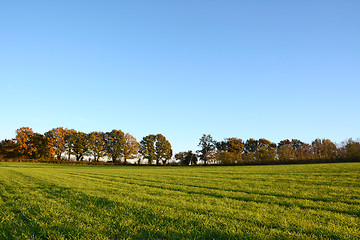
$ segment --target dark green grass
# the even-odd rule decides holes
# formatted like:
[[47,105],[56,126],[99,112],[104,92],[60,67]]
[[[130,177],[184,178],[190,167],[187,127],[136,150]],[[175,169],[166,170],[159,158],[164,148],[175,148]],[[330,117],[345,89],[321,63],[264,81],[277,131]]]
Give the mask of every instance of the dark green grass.
[[210,167],[149,167],[127,166],[91,166],[59,165],[28,163],[0,163],[0,239],[165,239],[360,239],[360,163],[315,164],[309,165],[260,166]]

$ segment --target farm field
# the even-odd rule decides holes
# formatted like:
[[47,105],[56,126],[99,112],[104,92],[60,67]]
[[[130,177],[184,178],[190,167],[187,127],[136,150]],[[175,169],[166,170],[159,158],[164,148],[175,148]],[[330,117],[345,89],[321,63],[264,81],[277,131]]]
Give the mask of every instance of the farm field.
[[33,163],[14,163],[0,162],[0,239],[360,239],[360,163],[310,164],[306,165],[182,167],[112,166],[92,166],[60,165]]

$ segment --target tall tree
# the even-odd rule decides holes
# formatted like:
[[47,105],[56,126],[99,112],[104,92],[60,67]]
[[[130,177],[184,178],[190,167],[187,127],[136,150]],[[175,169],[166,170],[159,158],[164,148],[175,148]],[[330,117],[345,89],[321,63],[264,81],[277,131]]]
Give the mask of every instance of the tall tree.
[[156,141],[155,145],[156,151],[155,150],[156,156],[156,164],[158,164],[160,160],[164,163],[162,164],[166,164],[168,160],[170,160],[172,156],[172,150],[170,142],[161,134],[157,134],[156,137]]
[[311,146],[308,144],[305,143],[301,145],[296,149],[296,159],[302,161],[306,161],[312,159],[313,156],[311,152]]
[[83,132],[77,131],[79,132],[74,133],[71,138],[71,147],[72,145],[71,154],[75,156],[77,161],[81,161],[85,159],[84,158],[89,152],[89,135]]
[[291,141],[288,139],[284,139],[286,140],[282,140],[278,143],[277,147],[278,145],[278,149],[279,148],[286,145],[291,145]]
[[328,139],[317,139],[312,142],[312,151],[314,159],[323,160],[323,161],[334,160],[336,159],[337,151],[336,145],[333,143]]
[[225,141],[220,142],[220,143],[221,144],[217,143],[218,155],[217,154],[218,159],[222,164],[227,165],[234,164],[238,164],[242,162],[242,154],[244,150],[245,145],[242,139],[236,138],[226,138]]
[[32,140],[35,151],[34,152],[33,157],[38,159],[39,158],[48,158],[52,156],[52,151],[50,147],[49,148],[48,139],[43,135],[38,133],[34,133],[33,137],[32,135]]
[[143,137],[143,138],[140,142],[140,152],[143,156],[145,158],[148,160],[148,164],[152,164],[154,162],[152,161],[156,159],[155,151],[155,147],[156,135],[150,134],[150,135]]
[[126,163],[127,159],[131,159],[132,158],[138,153],[139,149],[139,142],[137,142],[136,138],[130,134],[128,133],[126,133],[125,136],[124,154],[124,163]]
[[33,139],[34,133],[32,129],[33,128],[26,127],[22,127],[16,130],[16,132],[15,143],[16,141],[16,148],[19,155],[28,156],[26,157],[31,157],[35,154],[36,150],[36,149],[33,143]]
[[198,145],[199,146],[201,147],[201,150],[198,151],[200,155],[200,159],[203,161],[204,165],[207,165],[208,161],[212,159],[214,155],[214,154],[211,153],[214,152],[216,148],[216,143],[213,138],[210,134],[206,135],[207,134],[203,134],[203,135],[200,139],[200,141]]
[[276,147],[276,144],[264,138],[260,138],[258,141],[258,146],[261,147],[272,148]]
[[68,157],[69,162],[72,154],[73,156],[72,152],[75,138],[77,131],[73,129],[66,129],[65,139],[65,146]]
[[68,130],[67,128],[59,127],[58,128],[54,128],[49,131],[45,133],[45,135],[48,140],[49,146],[52,150],[53,156],[54,156],[58,159],[62,159],[61,158],[62,153],[66,151],[66,144],[65,139],[68,132]]
[[100,158],[104,157],[106,153],[105,150],[105,142],[103,136],[104,135],[102,132],[98,132],[94,131],[89,134],[88,141],[88,146],[90,154],[94,157],[94,161],[97,162],[98,162]]
[[276,157],[275,150],[275,149],[271,147],[262,146],[258,146],[256,151],[255,154],[255,158],[257,162],[261,164],[265,163],[270,163],[275,161],[275,155]]
[[305,143],[297,139],[292,139],[290,144],[291,144],[292,147],[296,150],[302,145]]
[[345,148],[345,156],[346,160],[355,161],[359,161],[360,159],[360,142],[355,141],[350,138],[346,143]]
[[140,152],[144,157],[148,159],[148,163],[151,164],[155,159],[157,166],[159,163],[159,161],[162,161],[164,165],[170,159],[172,155],[172,151],[170,142],[162,135],[160,134],[156,134],[158,135],[149,135],[143,138],[140,143]]
[[296,152],[293,146],[289,143],[290,144],[282,145],[279,147],[278,148],[278,157],[280,162],[283,163],[295,160],[296,158]]
[[255,152],[258,146],[258,141],[252,138],[248,139],[245,143],[244,148],[246,153],[253,152]]
[[113,163],[117,161],[122,157],[124,156],[124,151],[126,142],[125,141],[125,133],[120,130],[113,130],[110,132],[108,132],[103,135],[105,137],[104,138],[105,149],[107,153],[111,158]]
[[17,150],[17,145],[14,140],[5,139],[0,142],[0,154],[4,155],[6,157],[17,157],[19,156]]

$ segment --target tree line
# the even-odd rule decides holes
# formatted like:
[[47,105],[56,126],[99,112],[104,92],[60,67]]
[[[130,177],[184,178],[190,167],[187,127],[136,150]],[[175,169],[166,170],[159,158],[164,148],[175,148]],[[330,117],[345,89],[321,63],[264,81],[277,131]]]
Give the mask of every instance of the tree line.
[[232,165],[274,164],[299,163],[311,163],[332,162],[355,161],[360,161],[360,142],[349,139],[338,146],[329,139],[316,139],[310,144],[301,141],[297,139],[285,139],[276,144],[264,138],[256,139],[251,138],[245,141],[239,138],[227,138],[222,141],[215,141],[212,136],[204,134],[200,139],[199,146],[202,149],[194,153],[190,151],[178,153],[175,157],[186,164],[190,164],[194,163],[196,154],[203,164]]
[[130,158],[138,164],[158,164],[203,165],[243,165],[325,162],[360,161],[360,142],[350,139],[338,146],[329,139],[316,139],[310,144],[295,139],[289,140],[283,140],[276,144],[264,138],[256,139],[251,138],[245,141],[239,138],[227,138],[221,141],[214,140],[212,136],[204,134],[200,139],[199,144],[200,150],[195,152],[189,151],[176,153],[173,157],[171,143],[161,134],[151,134],[142,138],[140,142],[133,136],[120,130],[113,130],[109,132],[95,132],[87,133],[61,127],[54,128],[43,134],[37,133],[28,127],[17,128],[15,138],[10,140],[1,140],[0,145],[0,153],[4,159],[22,158],[35,161],[40,159],[62,161],[93,162],[97,163],[106,161],[114,163],[126,164]]

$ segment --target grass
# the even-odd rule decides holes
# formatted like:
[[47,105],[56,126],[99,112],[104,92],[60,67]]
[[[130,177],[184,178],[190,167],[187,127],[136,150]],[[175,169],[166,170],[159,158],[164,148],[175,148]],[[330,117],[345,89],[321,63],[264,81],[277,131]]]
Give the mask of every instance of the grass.
[[10,163],[0,162],[0,239],[360,239],[360,163],[313,164],[307,165],[211,167],[154,167],[122,166],[88,166],[58,165],[34,163]]

